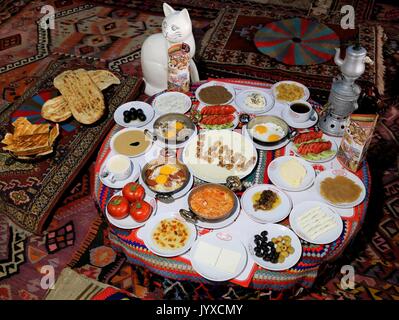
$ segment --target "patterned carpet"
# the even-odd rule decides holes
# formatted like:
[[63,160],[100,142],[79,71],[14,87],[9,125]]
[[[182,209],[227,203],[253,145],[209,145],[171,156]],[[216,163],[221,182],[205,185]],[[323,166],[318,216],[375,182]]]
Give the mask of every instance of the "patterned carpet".
[[[37,81],[48,65],[60,59],[76,58],[86,62],[96,61],[126,76],[140,76],[139,59],[139,47],[145,37],[159,30],[161,18],[160,1],[141,0],[129,1],[98,1],[90,5],[83,1],[72,0],[54,1],[1,1],[0,9],[0,108],[16,100]],[[82,275],[126,290],[141,298],[194,299],[279,299],[292,297],[292,292],[286,293],[251,291],[235,287],[207,290],[200,286],[161,278],[141,268],[136,268],[126,263],[124,257],[116,255],[109,245],[106,224],[95,206],[91,196],[91,159],[64,194],[44,235],[35,236],[23,231],[14,225],[0,213],[0,299],[42,299],[46,291],[40,287],[42,265],[53,265],[57,277],[65,266],[69,266]],[[360,234],[339,260],[324,267],[314,288],[310,291],[301,291],[296,299],[399,299],[399,105],[399,97],[397,91],[399,60],[399,8],[391,1],[353,1],[360,19],[366,19],[371,26],[381,25],[385,34],[383,50],[385,69],[385,94],[377,104],[381,119],[368,154],[368,159],[373,178],[373,187],[369,210]],[[172,6],[189,8],[193,23],[195,36],[198,43],[215,24],[222,11],[231,8],[235,10],[246,9],[277,12],[289,11],[300,16],[309,15],[321,21],[337,15],[344,1],[334,0],[324,1],[274,0],[262,1],[204,0],[199,8],[196,0],[172,0]],[[50,34],[51,41],[45,45],[35,22],[42,4],[51,4],[55,5],[59,27]],[[356,273],[355,289],[343,290],[340,284],[342,276],[339,269],[346,264],[353,265]],[[95,26],[114,21],[117,27],[105,36],[100,34]],[[205,61],[199,61],[204,67],[205,74],[226,76],[216,64],[207,67]],[[257,77],[243,67],[240,72],[244,76]],[[376,108],[374,104],[365,102],[363,108]]]

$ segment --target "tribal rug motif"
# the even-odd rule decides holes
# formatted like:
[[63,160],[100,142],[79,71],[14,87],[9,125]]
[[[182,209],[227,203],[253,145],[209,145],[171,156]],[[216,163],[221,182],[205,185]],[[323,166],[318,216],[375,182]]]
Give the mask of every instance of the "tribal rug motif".
[[[11,155],[4,151],[0,151],[0,210],[16,223],[28,231],[38,234],[42,232],[47,219],[63,192],[82,167],[98,145],[113,123],[113,111],[125,101],[133,100],[141,83],[137,78],[120,76],[121,84],[117,86],[112,86],[104,91],[104,98],[109,112],[94,125],[88,126],[81,125],[76,120],[71,119],[63,123],[60,130],[60,137],[56,144],[55,153],[51,156],[35,162],[23,162],[13,159]],[[50,65],[34,85],[27,90],[21,97],[0,114],[0,121],[3,125],[1,135],[5,136],[6,132],[10,132],[11,120],[23,115],[34,121],[42,121],[40,114],[41,107],[46,100],[57,95],[52,83],[55,76],[65,70],[81,67],[88,69],[103,68],[99,63],[84,63],[71,59],[66,60],[59,60]]]
[[[45,274],[43,267],[53,267],[56,281],[64,267],[74,259],[80,250],[84,250],[92,241],[101,225],[102,221],[90,196],[90,177],[92,170],[84,167],[84,174],[80,175],[70,186],[61,200],[46,233],[40,236],[29,234],[14,224],[4,215],[0,214],[0,300],[43,299],[47,291],[46,287],[42,288],[41,283],[42,279]],[[52,245],[52,232],[56,232],[58,250],[54,251]],[[69,238],[68,234],[73,235],[73,241]],[[102,261],[105,267],[106,262]]]
[[[319,101],[325,101],[333,79],[339,72],[338,66],[331,59],[326,63],[308,66],[286,64],[259,52],[254,42],[254,35],[266,25],[275,21],[290,18],[297,16],[307,18],[305,12],[301,12],[285,10],[254,10],[239,8],[229,8],[221,12],[215,23],[214,27],[207,32],[202,41],[198,57],[200,64],[199,68],[203,73],[205,77],[247,77],[273,83],[285,79],[295,79],[300,82],[306,83],[312,91],[312,96]],[[382,55],[383,35],[383,30],[381,26],[363,23],[357,25],[357,30],[345,30],[340,27],[339,16],[332,15],[329,19],[319,19],[320,23],[326,20],[324,24],[333,30],[339,37],[342,49],[353,43],[359,37],[361,45],[365,47],[370,58],[374,61],[374,65],[367,65],[366,70],[359,81],[364,87],[377,87],[382,94],[384,87],[383,76],[384,72]]]
[[[12,102],[21,95],[40,77],[43,70],[52,62],[62,57],[78,58],[90,62],[102,62],[105,67],[113,71],[121,72],[127,76],[140,77],[140,51],[141,45],[146,37],[161,30],[161,22],[163,18],[162,2],[158,7],[149,2],[144,6],[137,1],[129,2],[127,7],[123,6],[123,1],[107,1],[107,4],[94,4],[78,0],[59,1],[55,0],[37,0],[30,2],[24,6],[15,7],[15,16],[11,19],[7,20],[1,25],[0,48],[0,94],[3,99]],[[190,11],[194,30],[197,38],[201,37],[209,23],[218,16],[219,9],[211,8],[197,8]],[[39,22],[43,14],[39,12],[44,5],[54,6],[55,12],[54,29],[44,29],[39,27]]]
[[[398,295],[398,248],[399,191],[398,162],[399,120],[397,90],[399,63],[399,14],[398,7],[376,1],[354,1],[357,19],[382,25],[387,37],[384,46],[386,107],[381,110],[382,120],[377,129],[377,133],[369,152],[370,168],[379,170],[373,172],[376,198],[375,207],[371,206],[363,228],[357,240],[339,261],[326,267],[325,272],[320,275],[318,285],[310,292],[301,292],[301,299],[395,299]],[[85,197],[88,193],[89,169],[83,168],[80,180],[65,192],[65,196],[56,204],[61,212],[67,207],[71,206],[67,219],[57,219],[57,214],[47,230],[58,230],[72,221],[75,233],[74,245],[66,247],[51,255],[61,262],[56,269],[57,274],[68,261],[75,271],[100,281],[124,288],[142,298],[199,299],[280,299],[285,296],[274,292],[247,292],[232,287],[209,291],[202,286],[194,286],[190,283],[180,283],[157,277],[144,269],[136,268],[124,262],[124,257],[116,255],[110,250],[106,222],[100,217],[93,214],[96,210]],[[36,243],[20,228],[0,222],[0,274],[4,273],[3,264],[11,262],[6,277],[0,276],[0,299],[44,298],[44,290],[36,290],[40,274],[37,270],[39,265],[46,263],[47,256],[34,263],[46,251],[45,236],[33,236],[40,244]],[[328,24],[330,17],[340,17],[339,8],[348,2],[343,0],[311,1],[252,0],[248,1],[220,0],[203,0],[199,9],[197,0],[169,0],[172,6],[189,8],[191,16],[204,16],[204,20],[195,20],[194,34],[199,42],[209,26],[209,22],[227,7],[265,10],[269,12],[287,12],[295,16],[312,17]],[[7,105],[3,101],[11,102],[18,99],[24,92],[38,81],[48,65],[74,50],[70,49],[56,55],[50,52],[48,56],[0,74],[0,109]],[[29,20],[30,5],[45,2],[41,1],[7,1],[0,3],[0,8],[8,7],[0,12],[0,32],[6,23],[13,23],[13,29],[27,29],[29,25],[36,26],[37,16]],[[143,0],[104,0],[95,2],[104,7],[108,6],[123,8],[128,12],[133,11],[145,12],[150,15],[161,16],[161,1]],[[37,46],[34,41],[18,44],[18,36],[5,41],[1,31],[0,42],[17,46],[0,51],[0,58],[17,59],[30,58],[23,53],[30,46]],[[354,265],[356,273],[356,284],[353,290],[342,290],[340,283],[341,278],[340,267],[345,264]],[[132,57],[121,57],[121,74],[137,74],[137,60],[140,56]],[[64,1],[45,1],[55,5],[57,12],[80,6],[81,2],[68,0]],[[82,223],[79,210],[73,204],[82,201],[91,212],[91,223]],[[226,64],[215,65],[215,74],[209,74],[227,76],[218,70],[229,68]],[[14,243],[14,258],[4,247],[4,243]],[[244,67],[238,67],[236,71],[244,77],[252,76]],[[87,64],[102,61],[82,56]],[[58,258],[71,249],[70,259]],[[308,81],[311,88],[323,87],[316,82]],[[29,29],[36,33],[29,34],[30,39],[36,39],[37,30]],[[27,251],[32,242],[36,250]],[[79,234],[86,239],[81,242]],[[0,220],[5,217],[0,212]],[[18,257],[18,251],[24,253]],[[5,65],[1,61],[0,68]],[[19,169],[14,165],[13,170]]]

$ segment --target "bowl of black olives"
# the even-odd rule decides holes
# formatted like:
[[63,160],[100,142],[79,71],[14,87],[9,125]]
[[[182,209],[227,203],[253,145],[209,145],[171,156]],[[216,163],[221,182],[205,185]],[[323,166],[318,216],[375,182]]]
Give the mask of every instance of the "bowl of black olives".
[[152,106],[144,102],[140,101],[133,101],[124,104],[117,108],[114,115],[115,122],[124,127],[141,127],[149,123],[153,119],[154,115],[154,110]]

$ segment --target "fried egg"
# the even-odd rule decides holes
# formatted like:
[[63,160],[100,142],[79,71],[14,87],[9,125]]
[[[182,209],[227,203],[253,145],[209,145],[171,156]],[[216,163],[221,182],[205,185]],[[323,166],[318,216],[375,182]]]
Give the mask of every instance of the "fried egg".
[[275,142],[281,140],[284,136],[285,135],[283,129],[279,126],[274,123],[269,122],[271,123],[263,123],[255,125],[254,127],[250,129],[250,133],[254,138],[263,142]]

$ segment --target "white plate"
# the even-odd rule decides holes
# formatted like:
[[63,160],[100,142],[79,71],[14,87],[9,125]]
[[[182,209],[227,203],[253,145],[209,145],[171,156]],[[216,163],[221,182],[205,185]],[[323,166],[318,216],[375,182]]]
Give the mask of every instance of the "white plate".
[[[237,207],[235,211],[228,217],[225,219],[221,221],[215,222],[209,222],[198,220],[196,224],[199,227],[206,229],[212,229],[210,230],[216,229],[220,229],[226,227],[231,224],[236,220],[240,213],[241,208],[240,206],[240,202],[237,196],[235,195],[234,195],[236,199],[235,200],[237,203]],[[188,195],[189,197],[188,193],[185,197],[184,202],[184,209],[189,210],[188,201]]]
[[[194,182],[194,179],[192,174],[190,174],[189,182],[188,183],[183,189],[176,193],[171,196],[175,199],[178,199],[184,196],[190,191],[192,186]],[[142,179],[141,174],[139,176],[139,182],[144,188],[146,192],[146,194],[148,194],[153,197],[156,197],[156,193],[149,189]]]
[[[226,130],[232,130],[236,128],[238,126],[239,122],[239,115],[237,111],[233,113],[234,117],[235,117],[233,121],[233,126],[230,128],[226,128]],[[198,124],[202,130],[224,130],[222,129],[207,129],[204,127],[199,123]],[[203,108],[207,106],[208,105],[200,105],[197,110],[200,112]],[[236,108],[236,110],[238,109],[234,106],[232,107]]]
[[[284,226],[277,224],[266,224],[250,231],[250,236],[247,243],[248,250],[256,264],[266,269],[275,271],[279,271],[286,270],[294,266],[298,262],[301,257],[302,253],[302,246],[299,239],[295,233],[290,229]],[[261,258],[256,256],[254,252],[255,243],[254,242],[254,235],[259,234],[265,230],[268,232],[268,239],[270,242],[273,237],[284,236],[289,236],[291,239],[291,245],[294,249],[294,253],[288,256],[283,263],[273,263],[265,261]]]
[[228,104],[230,103],[234,100],[235,96],[235,91],[234,89],[230,84],[212,81],[209,82],[205,83],[198,87],[196,91],[195,92],[196,99],[203,104],[208,105],[209,105],[200,99],[199,94],[200,90],[207,87],[212,86],[222,86],[224,87],[230,92],[232,96],[230,100],[222,104]]
[[[182,159],[183,163],[187,165],[191,173],[198,178],[204,181],[214,183],[225,183],[228,176],[237,176],[241,179],[250,174],[256,165],[257,159],[257,152],[251,140],[250,140],[239,133],[229,130],[206,130],[195,137],[183,148]],[[251,157],[255,157],[254,163],[244,171],[239,171],[234,169],[230,170],[218,166],[216,161],[210,164],[205,160],[196,158],[197,142],[200,136],[201,136],[204,142],[204,149],[208,149],[207,145],[212,144],[217,141],[221,141],[235,152],[243,153],[247,160],[251,159]]]
[[108,158],[107,158],[101,166],[100,170],[99,177],[102,183],[108,187],[116,189],[122,189],[124,185],[125,185],[129,182],[133,182],[137,180],[140,174],[140,168],[138,164],[136,163],[131,159],[130,158],[131,164],[131,165],[133,169],[130,175],[126,179],[122,180],[117,180],[113,183],[110,179],[106,177],[102,177],[101,173],[104,171]]
[[[140,127],[144,126],[150,122],[153,118],[155,113],[153,107],[147,103],[140,101],[132,101],[124,104],[120,106],[115,110],[114,114],[114,118],[115,122],[121,126],[126,127]],[[133,107],[137,109],[142,109],[146,117],[146,121],[140,121],[139,119],[132,121],[128,123],[125,123],[124,120],[123,112],[127,110],[129,110]]]
[[[147,224],[144,227],[142,231],[143,236],[143,240],[147,248],[152,252],[157,255],[164,257],[173,257],[182,255],[190,249],[196,239],[197,235],[197,231],[195,225],[188,223],[182,218],[177,214],[170,214],[167,216],[164,215],[160,216],[156,216],[149,220]],[[185,246],[179,249],[175,250],[167,250],[160,248],[156,245],[152,239],[152,234],[154,230],[160,221],[166,219],[172,219],[172,218],[180,221],[186,225],[190,232],[189,238]]]
[[272,146],[264,146],[259,144],[252,140],[254,139],[249,135],[246,125],[242,127],[242,131],[243,135],[252,141],[256,149],[266,151],[271,151],[280,149],[286,146],[290,141],[289,139],[286,139],[280,143]]
[[[157,205],[156,200],[148,195],[145,195],[144,201],[148,202],[151,206],[152,206],[153,210],[150,216],[146,221],[142,222],[138,222],[133,219],[130,214],[125,218],[123,219],[116,219],[111,216],[108,212],[107,208],[106,206],[105,213],[107,218],[110,223],[115,226],[122,229],[126,229],[129,230],[138,228],[144,226],[156,213],[157,209]],[[122,195],[122,191],[120,191],[116,193],[112,196],[118,196]]]
[[[352,208],[360,204],[364,201],[366,194],[366,189],[364,184],[360,178],[347,170],[343,169],[339,169],[335,170],[330,170],[324,171],[318,174],[315,181],[315,187],[322,200],[335,207],[342,208]],[[320,185],[323,180],[329,177],[334,178],[337,176],[344,176],[350,179],[355,183],[362,189],[361,193],[357,200],[351,203],[340,204],[336,204],[332,203],[323,197],[320,193]]]
[[[114,143],[116,138],[123,133],[129,131],[142,131],[141,129],[137,128],[125,128],[115,133],[112,137],[110,141],[110,147],[113,152],[117,154],[120,154],[115,150]],[[144,154],[149,151],[153,144],[153,140],[152,142],[148,137],[148,141],[150,141],[150,142],[147,148],[142,152],[134,156],[127,156],[130,158],[136,158]]]
[[324,134],[323,133],[322,139],[325,141],[329,141],[332,143],[331,150],[335,152],[335,153],[328,157],[320,160],[312,160],[304,158],[303,156],[298,153],[297,148],[292,140],[290,146],[293,152],[299,157],[300,157],[306,161],[313,163],[321,163],[329,161],[333,159],[336,155],[338,148],[336,142],[330,137]]
[[[309,188],[313,184],[315,177],[315,172],[313,167],[307,162],[301,158],[297,157],[286,156],[282,156],[275,159],[269,164],[268,169],[268,175],[273,184],[285,190],[290,191],[302,191]],[[302,182],[300,186],[295,188],[287,184],[281,177],[279,173],[279,166],[284,162],[289,160],[294,159],[300,163],[301,165],[305,167],[307,173]]]
[[[190,258],[193,269],[205,278],[214,281],[226,281],[235,278],[241,274],[245,267],[247,263],[248,258],[246,249],[240,240],[225,232],[211,232],[199,237],[192,247],[190,254]],[[240,261],[233,273],[227,273],[222,271],[211,265],[207,264],[202,261],[194,259],[197,248],[200,241],[203,241],[211,245],[237,252],[241,255]]]
[[[245,191],[241,198],[241,205],[243,209],[248,215],[252,219],[257,222],[262,223],[275,223],[284,220],[289,214],[292,208],[292,202],[289,196],[284,192],[280,190],[276,187],[272,185],[266,184],[259,184],[251,187]],[[255,193],[260,192],[266,190],[270,190],[278,194],[282,202],[276,207],[269,211],[259,210],[255,211],[253,207],[253,203],[252,198]]]
[[[275,100],[273,95],[266,92],[267,91],[256,89],[250,89],[242,91],[237,95],[237,96],[235,100],[237,105],[242,111],[253,114],[262,114],[267,112],[271,110],[275,104]],[[264,107],[259,109],[252,108],[246,105],[245,101],[247,97],[247,96],[252,93],[257,93],[261,95],[265,98],[266,103]]]
[[277,93],[276,88],[281,84],[285,83],[290,84],[294,84],[298,86],[303,88],[304,92],[304,96],[302,98],[296,99],[294,100],[308,100],[310,96],[310,93],[308,88],[302,84],[298,82],[294,81],[289,81],[281,81],[274,84],[271,88],[271,89],[276,100],[282,102],[292,102],[290,101],[289,101],[277,99]]
[[[183,93],[179,92],[164,92],[155,97],[153,101],[152,100],[152,105],[154,109],[157,114],[161,115],[169,113],[179,113],[184,114],[188,112],[191,108],[192,104],[190,97]],[[183,102],[183,106],[179,109],[175,107],[171,106],[171,109],[163,109],[163,110],[159,108],[159,102],[163,99],[171,99],[171,97],[176,97],[174,98],[179,99]]]
[[[310,243],[319,244],[326,244],[330,243],[334,241],[341,235],[343,228],[343,223],[341,218],[339,214],[334,211],[334,210],[324,203],[316,201],[305,201],[295,206],[291,212],[289,219],[290,225],[296,234],[301,238],[306,241]],[[337,224],[335,228],[331,229],[323,234],[320,235],[313,240],[308,237],[307,236],[299,225],[297,219],[304,214],[309,210],[316,207],[321,207],[322,211],[333,217]]]
[[314,112],[315,118],[315,120],[310,120],[303,122],[296,122],[289,113],[289,108],[288,104],[285,104],[281,111],[281,116],[287,123],[290,127],[298,129],[306,129],[312,127],[318,123],[319,117],[317,112]]

